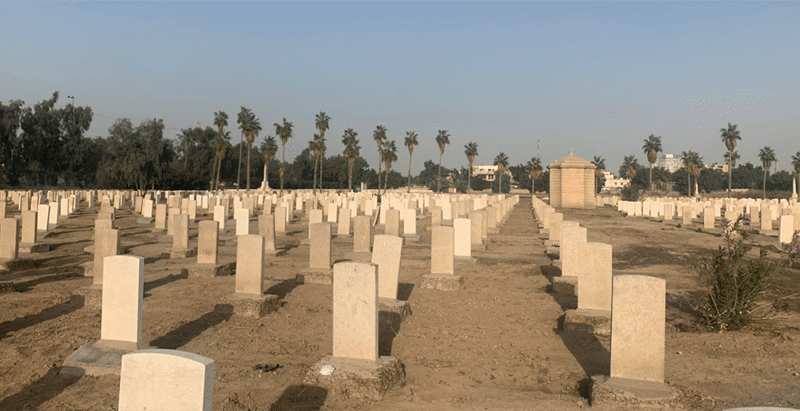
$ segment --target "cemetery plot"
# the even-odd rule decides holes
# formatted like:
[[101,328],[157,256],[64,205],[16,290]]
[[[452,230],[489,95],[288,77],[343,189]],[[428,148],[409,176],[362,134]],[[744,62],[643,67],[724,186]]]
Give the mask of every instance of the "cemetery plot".
[[[358,238],[366,231],[371,241],[359,243],[361,253],[375,251],[374,237],[386,234],[386,222],[364,230],[352,219],[349,237],[335,239],[337,227],[328,226],[319,237],[326,247],[318,258],[312,257],[308,218],[294,200],[269,199],[273,226],[268,228],[259,206],[251,211],[247,233],[267,233],[281,253],[273,254],[266,238],[250,248],[263,250],[263,283],[251,289],[280,298],[279,308],[256,318],[238,315],[223,300],[237,290],[237,275],[188,275],[182,269],[201,263],[215,266],[235,263],[242,238],[237,238],[233,199],[221,206],[224,226],[214,221],[216,198],[201,200],[188,224],[188,248],[197,250],[203,228],[211,239],[196,256],[170,259],[170,249],[186,245],[167,233],[167,213],[163,213],[164,229],[154,231],[161,204],[164,212],[171,208],[165,195],[150,206],[153,220],[144,219],[130,196],[114,213],[113,229],[118,231],[120,255],[141,257],[144,263],[140,346],[189,353],[202,368],[192,380],[205,381],[213,373],[212,407],[224,411],[290,409],[372,410],[589,409],[591,376],[620,376],[611,366],[611,337],[564,331],[559,327],[568,307],[560,296],[549,291],[559,271],[555,254],[545,254],[551,233],[540,230],[527,195],[512,208],[487,195],[470,205],[438,195],[419,203],[440,209],[432,219],[429,208],[416,209],[418,241],[403,242],[395,299],[409,304],[411,313],[387,333],[380,320],[383,310],[379,301],[377,357],[395,357],[403,366],[406,385],[392,388],[379,400],[348,398],[305,378],[319,360],[334,354],[335,284],[298,284],[295,275],[316,265],[332,268],[355,252]],[[712,232],[701,229],[703,209],[697,210],[692,227],[677,227],[682,215],[663,222],[650,217],[625,217],[612,206],[592,210],[560,209],[561,233],[551,244],[566,258],[572,220],[586,230],[584,242],[612,245],[613,274],[634,274],[665,278],[664,381],[679,393],[674,409],[713,410],[749,405],[800,407],[800,339],[796,271],[776,276],[768,304],[758,305],[760,318],[740,333],[702,333],[688,303],[701,289],[693,266],[720,244],[719,222]],[[94,244],[95,224],[102,201],[81,196],[82,204],[37,235],[37,242],[49,245],[49,251],[22,255],[30,264],[0,275],[0,281],[13,282],[15,291],[0,296],[0,410],[79,410],[120,409],[120,399],[130,399],[118,374],[92,377],[62,373],[64,360],[87,342],[102,338],[100,307],[86,306],[82,292],[96,280],[83,274],[81,265],[94,260],[84,249]],[[433,270],[432,261],[432,223],[455,232],[453,219],[470,217],[470,224],[460,223],[459,230],[469,230],[473,264],[460,263],[454,256],[456,244],[448,245],[442,270]],[[420,287],[423,276],[442,271],[465,278],[461,289],[445,291]],[[777,234],[753,237],[769,252],[779,240]],[[637,410],[639,406],[623,404],[593,406],[602,410]],[[6,218],[21,218],[21,212],[9,202]],[[389,228],[402,238],[406,225],[403,220]],[[398,195],[394,203],[406,210],[409,204]],[[456,237],[454,242],[463,247],[467,241]],[[489,231],[490,216],[497,230]],[[359,215],[365,214],[358,200]]]

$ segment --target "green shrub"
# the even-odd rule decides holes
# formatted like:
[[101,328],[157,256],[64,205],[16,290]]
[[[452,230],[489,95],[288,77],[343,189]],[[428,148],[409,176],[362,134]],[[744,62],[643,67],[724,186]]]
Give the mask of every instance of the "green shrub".
[[736,331],[749,324],[751,317],[751,309],[754,302],[767,288],[770,275],[777,269],[778,263],[768,261],[763,249],[757,258],[749,259],[745,256],[753,247],[748,241],[748,232],[741,228],[742,217],[732,224],[725,224],[724,239],[726,243],[713,252],[710,259],[705,259],[701,267],[701,274],[709,290],[698,307],[708,328],[715,331]]

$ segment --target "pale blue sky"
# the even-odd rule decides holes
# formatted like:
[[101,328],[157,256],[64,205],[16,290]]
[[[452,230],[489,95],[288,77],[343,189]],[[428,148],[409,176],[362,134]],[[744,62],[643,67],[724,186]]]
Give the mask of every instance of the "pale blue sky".
[[228,112],[235,143],[240,139],[235,120],[241,105],[251,108],[265,126],[258,143],[285,117],[295,124],[295,136],[287,146],[287,159],[294,159],[313,137],[315,114],[323,110],[332,118],[327,136],[329,154],[340,154],[342,131],[350,126],[360,134],[362,154],[374,168],[377,157],[372,131],[382,123],[399,147],[398,171],[407,168],[408,155],[403,143],[406,131],[417,131],[421,143],[414,152],[413,170],[418,171],[426,159],[438,160],[437,129],[447,129],[452,136],[442,161],[449,168],[466,164],[463,146],[472,140],[479,144],[478,164],[490,163],[500,151],[507,153],[513,166],[539,154],[546,165],[566,154],[571,147],[581,157],[604,156],[608,169],[616,172],[625,155],[634,154],[646,164],[641,147],[648,134],[661,135],[665,153],[697,150],[707,163],[721,162],[725,149],[718,130],[729,122],[738,124],[743,138],[738,147],[743,162],[757,162],[758,148],[772,146],[783,169],[790,168],[790,156],[800,150],[800,3],[686,2],[246,2],[3,3],[0,25],[0,100],[21,99],[31,105],[60,90],[62,106],[72,94],[77,105],[90,105],[96,114],[88,136],[105,136],[114,118],[129,117],[136,123],[148,118],[164,118],[170,139],[182,128],[212,124],[215,110]]

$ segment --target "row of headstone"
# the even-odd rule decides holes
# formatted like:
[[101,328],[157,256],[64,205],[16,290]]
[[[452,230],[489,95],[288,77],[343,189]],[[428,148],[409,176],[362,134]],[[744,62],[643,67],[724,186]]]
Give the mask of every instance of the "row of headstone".
[[696,224],[694,220],[702,216],[702,227],[707,230],[714,230],[719,224],[719,228],[726,228],[718,220],[727,221],[730,225],[740,217],[745,217],[750,227],[756,229],[763,234],[778,237],[780,243],[786,244],[792,241],[795,233],[800,232],[800,205],[796,200],[776,199],[767,200],[757,199],[708,199],[700,201],[696,199],[663,198],[656,200],[628,201],[618,201],[617,209],[629,216],[637,216],[663,219],[665,221],[679,219],[683,227],[690,227]]
[[553,279],[553,292],[573,292],[577,297],[577,308],[565,311],[564,331],[585,332],[611,337],[610,371],[608,376],[593,377],[598,394],[602,390],[632,392],[640,399],[666,399],[675,397],[675,391],[664,383],[664,369],[666,292],[664,279],[643,275],[613,275],[612,256],[612,246],[608,244],[587,242],[587,230],[576,222],[564,221],[562,216],[544,202],[534,196],[531,201],[538,221],[542,226],[549,226],[549,241],[558,245],[562,275]]

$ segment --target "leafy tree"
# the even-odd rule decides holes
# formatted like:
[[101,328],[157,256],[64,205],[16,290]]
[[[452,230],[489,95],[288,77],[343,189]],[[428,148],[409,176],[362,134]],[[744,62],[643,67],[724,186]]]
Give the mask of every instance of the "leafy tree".
[[381,155],[382,150],[384,141],[387,139],[387,129],[382,125],[378,125],[373,132],[373,138],[376,143],[378,150],[378,190],[380,193],[380,178],[382,162]]
[[[433,192],[439,185],[438,173],[440,172],[440,167],[431,160],[426,160],[423,164],[423,168],[420,173],[417,177],[418,183],[425,186]],[[443,168],[441,172],[447,173],[451,173],[453,171]]]
[[494,165],[498,166],[497,173],[498,171],[498,179],[497,177],[498,185],[498,193],[502,193],[502,178],[505,174],[506,169],[508,165],[508,157],[505,153],[501,152],[494,158]]
[[183,128],[178,136],[183,143],[178,146],[185,152],[182,161],[174,163],[168,179],[168,187],[174,189],[197,190],[207,187],[208,181],[213,180],[213,170],[209,170],[207,166],[207,159],[215,155],[213,143],[217,136],[217,131],[210,127]]
[[285,157],[285,147],[288,139],[292,137],[292,132],[293,124],[285,119],[287,118],[283,118],[283,123],[274,123],[276,135],[280,138],[282,145],[283,149],[281,166],[280,171],[281,186],[280,191],[280,195],[283,196],[284,183],[286,166]]
[[772,162],[776,161],[775,151],[770,147],[767,146],[759,150],[759,158],[762,162],[764,170],[763,189],[763,198],[766,199],[766,181],[769,170],[771,166]]
[[408,180],[407,187],[407,193],[410,193],[411,183],[411,166],[413,155],[414,148],[418,145],[418,136],[416,132],[412,131],[408,131],[405,138],[404,145],[408,148],[409,154]]
[[342,142],[345,147],[343,154],[348,159],[348,190],[352,192],[353,172],[357,160],[360,156],[360,150],[359,141],[357,138],[358,133],[351,128],[345,130],[342,138]]
[[792,165],[794,169],[795,179],[795,183],[799,185],[798,186],[793,188],[800,192],[800,189],[796,188],[800,186],[800,151],[798,151],[795,155],[791,156],[792,160]]
[[4,105],[0,100],[0,185],[7,184],[9,177],[7,174],[13,159],[13,149],[18,143],[18,133],[22,122],[22,118],[24,111],[23,107],[24,102],[20,100],[11,100],[8,105]]
[[650,164],[649,184],[648,185],[649,189],[652,189],[652,174],[653,166],[657,160],[657,154],[662,151],[661,136],[656,136],[652,133],[648,138],[644,140],[644,144],[642,148],[647,157],[648,161]]
[[[324,112],[321,112],[316,115],[315,120],[315,127],[319,130],[319,134],[321,143],[320,149],[321,147],[320,155],[318,159],[320,170],[320,179],[319,186],[322,190],[322,165],[325,149],[325,133],[329,128],[330,117]],[[316,191],[314,188],[314,194]]]
[[603,172],[605,169],[605,159],[599,156],[594,156],[592,163],[596,166],[595,173],[596,193],[599,193],[603,186],[605,182],[603,178],[604,175]]
[[110,151],[103,171],[108,173],[108,178],[104,180],[109,184],[109,188],[134,188],[143,191],[149,184],[152,190],[164,181],[168,166],[174,157],[174,150],[170,141],[163,138],[164,122],[160,119],[146,120],[134,128],[130,120],[125,118],[116,120],[109,129]]
[[754,190],[758,188],[759,183],[762,178],[762,166],[754,166],[752,163],[748,162],[735,168],[732,173],[732,184],[733,188],[742,188]]
[[439,172],[438,177],[437,192],[441,192],[441,158],[445,150],[445,146],[450,143],[449,139],[450,135],[448,134],[447,130],[439,130],[437,136],[435,140],[440,150],[439,163]]
[[265,189],[269,188],[269,181],[268,176],[269,164],[277,153],[278,147],[275,138],[271,136],[267,136],[265,140],[261,146],[261,151],[265,162],[264,167],[263,188]]
[[465,150],[464,152],[468,160],[469,167],[468,172],[468,182],[467,186],[469,190],[466,191],[472,190],[471,180],[474,158],[479,155],[478,152],[478,146],[476,142],[470,142],[464,146]]
[[792,187],[792,174],[785,170],[781,170],[780,172],[772,174],[767,178],[766,187],[767,191],[791,191]]
[[728,197],[731,197],[732,183],[732,179],[733,161],[735,160],[733,157],[734,150],[737,144],[737,141],[741,140],[740,132],[736,129],[738,125],[734,124],[732,125],[729,121],[728,128],[720,128],[722,142],[723,142],[728,150],[729,155],[727,156],[729,173],[728,180]]

